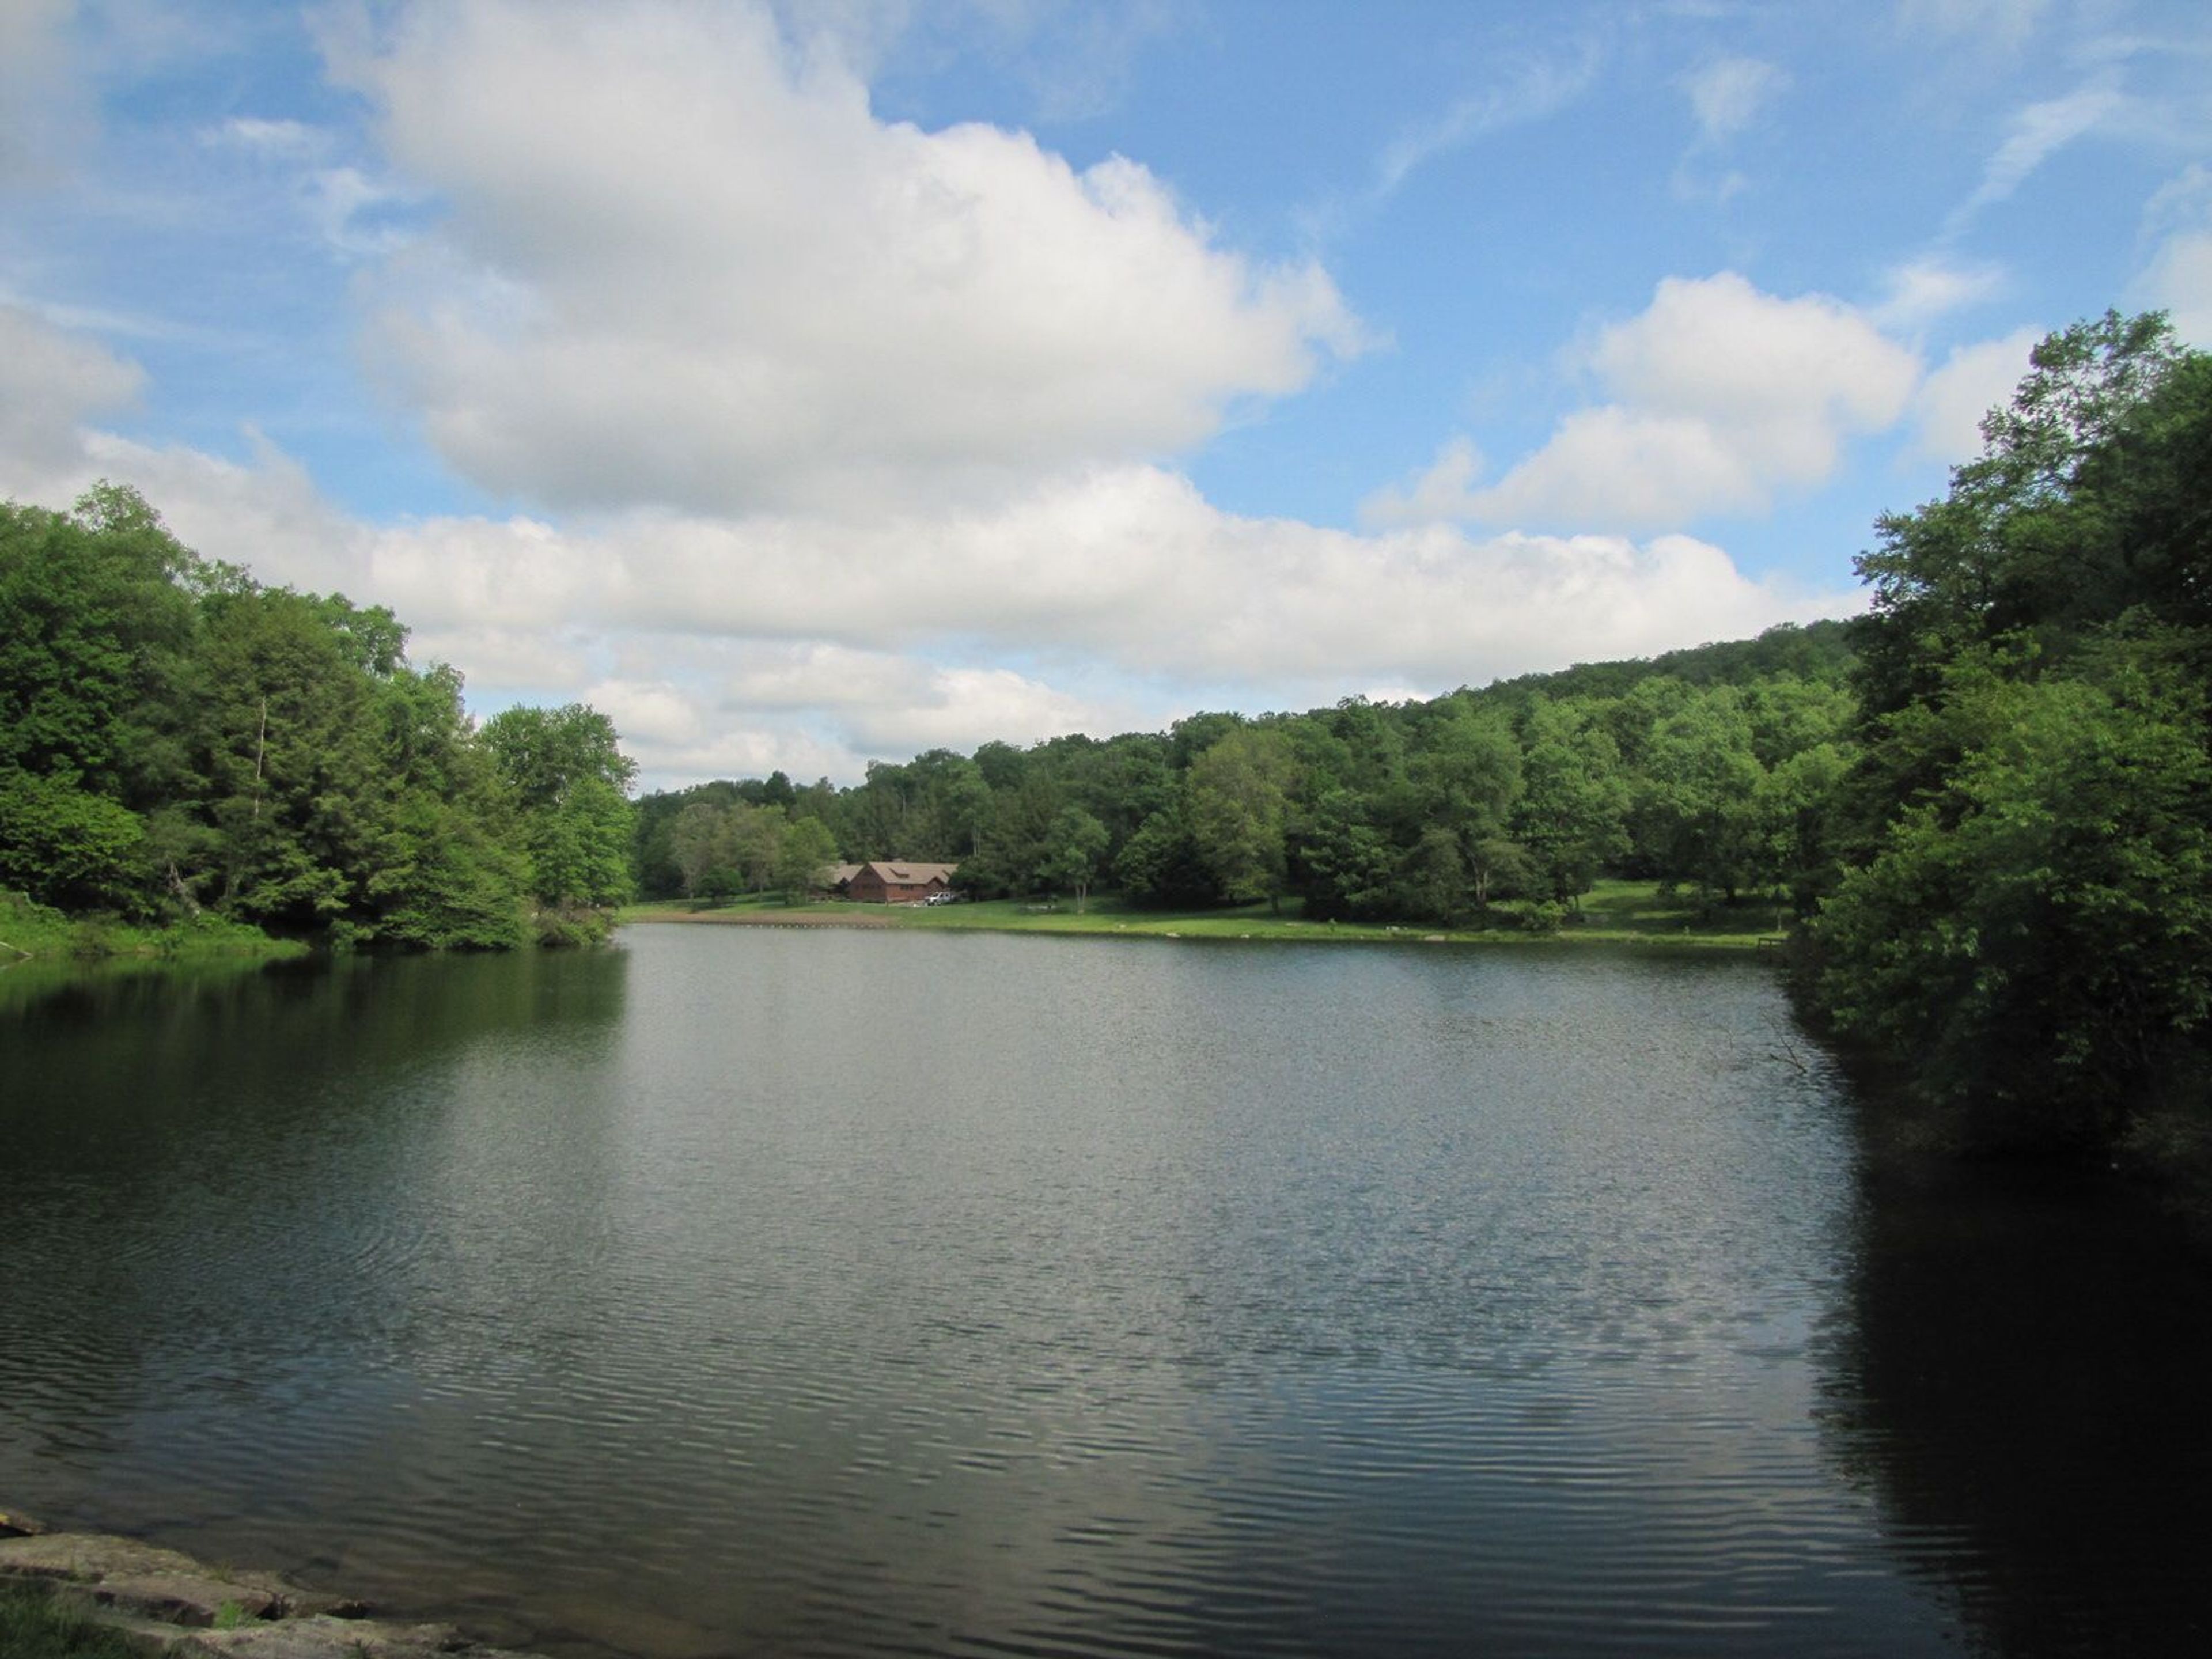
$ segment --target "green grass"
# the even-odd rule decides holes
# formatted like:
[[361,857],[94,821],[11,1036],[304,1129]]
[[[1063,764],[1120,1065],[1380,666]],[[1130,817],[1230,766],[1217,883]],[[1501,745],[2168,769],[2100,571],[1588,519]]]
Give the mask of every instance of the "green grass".
[[278,958],[305,955],[308,947],[297,940],[276,939],[246,924],[227,921],[209,914],[164,926],[145,926],[108,916],[71,917],[15,894],[0,892],[0,968],[30,959],[92,961],[128,957],[174,962],[221,957]]
[[139,1651],[120,1633],[88,1620],[75,1610],[55,1602],[45,1585],[0,1582],[0,1654],[6,1659],[135,1659]]
[[1072,899],[985,901],[922,908],[834,902],[787,907],[780,899],[755,896],[712,904],[666,900],[628,907],[618,919],[623,922],[681,920],[741,923],[817,925],[841,921],[930,931],[992,931],[1198,939],[1531,943],[1578,940],[1748,949],[1778,935],[1776,909],[1769,903],[1702,909],[1690,895],[1666,892],[1653,882],[1609,881],[1583,896],[1580,908],[1561,915],[1556,931],[1532,925],[1522,903],[1494,906],[1488,925],[1449,928],[1421,925],[1317,921],[1306,918],[1297,900],[1285,900],[1278,914],[1264,904],[1189,913],[1137,909],[1113,896],[1094,896],[1079,915]]

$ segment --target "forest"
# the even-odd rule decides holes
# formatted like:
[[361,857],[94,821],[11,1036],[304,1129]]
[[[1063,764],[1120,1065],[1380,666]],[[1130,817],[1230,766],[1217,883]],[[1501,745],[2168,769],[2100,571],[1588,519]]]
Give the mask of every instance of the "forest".
[[1847,684],[1854,658],[1842,623],[1773,629],[1759,639],[1523,678],[1423,702],[1377,704],[1357,698],[1302,714],[1196,714],[1162,732],[1054,738],[1025,750],[993,742],[968,756],[936,750],[903,764],[872,763],[857,787],[793,786],[782,775],[647,795],[640,804],[636,845],[641,890],[652,896],[708,898],[783,889],[804,868],[784,857],[792,823],[819,824],[834,856],[958,861],[960,889],[981,896],[1117,889],[1133,903],[1182,909],[1295,899],[1308,915],[1461,925],[1510,898],[1566,909],[1603,873],[1678,880],[1718,902],[1802,888],[1820,867],[1823,804],[1843,771],[1856,703]]
[[453,669],[411,666],[390,611],[273,586],[183,548],[132,490],[102,485],[68,513],[0,507],[0,889],[47,906],[189,925],[207,916],[343,944],[491,948],[593,937],[631,893],[705,902],[760,891],[805,896],[837,859],[957,861],[959,887],[977,896],[1114,890],[1137,907],[1297,906],[1306,917],[1570,929],[1580,898],[1606,876],[1668,883],[1711,908],[1754,901],[1793,910],[1797,981],[1810,1014],[1974,1146],[2106,1146],[2148,1134],[2204,1146],[2212,927],[2212,356],[2180,347],[2163,317],[2106,315],[2051,336],[1942,499],[1882,518],[1858,563],[1867,612],[1642,660],[1586,665],[1395,705],[1354,698],[1297,714],[1195,714],[1164,731],[929,752],[842,787],[775,775],[628,798],[635,772],[606,717],[582,706],[470,717]]
[[183,933],[221,922],[337,945],[494,949],[596,937],[629,890],[630,763],[606,718],[586,708],[513,709],[477,724],[463,708],[461,676],[443,664],[417,671],[405,660],[406,632],[388,610],[259,584],[241,570],[184,549],[135,490],[103,483],[67,513],[0,504],[0,892],[67,913],[167,922]]

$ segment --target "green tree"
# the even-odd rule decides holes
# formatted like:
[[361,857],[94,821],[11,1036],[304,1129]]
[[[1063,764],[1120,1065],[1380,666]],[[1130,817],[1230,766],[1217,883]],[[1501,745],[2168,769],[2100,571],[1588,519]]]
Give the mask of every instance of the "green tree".
[[1386,914],[1389,907],[1395,855],[1387,839],[1369,822],[1362,799],[1347,788],[1335,788],[1321,796],[1300,840],[1299,858],[1305,874],[1306,913],[1321,920],[1359,918]]
[[1198,847],[1182,804],[1178,799],[1148,816],[1124,845],[1113,867],[1130,903],[1156,908],[1198,908],[1218,902],[1219,895]]
[[1081,807],[1072,805],[1063,808],[1054,821],[1048,842],[1049,850],[1040,872],[1049,883],[1073,889],[1079,915],[1084,912],[1090,888],[1105,859],[1111,841],[1105,825]]
[[1751,725],[1737,690],[1724,686],[1687,695],[1674,711],[1655,722],[1644,743],[1642,779],[1633,817],[1637,848],[1664,877],[1693,882],[1702,893],[1733,898],[1756,875],[1759,827],[1756,802],[1764,773],[1753,748]]
[[776,884],[782,890],[787,904],[797,904],[825,885],[831,866],[836,862],[837,847],[830,832],[817,818],[799,817],[786,824],[775,872]]
[[517,706],[485,721],[479,736],[519,810],[521,839],[532,863],[532,889],[540,904],[572,919],[578,911],[603,909],[625,902],[631,891],[632,808],[625,793],[635,776],[635,763],[622,752],[612,720],[586,705],[573,704],[556,709]]
[[1232,904],[1249,903],[1263,897],[1277,908],[1286,876],[1286,825],[1295,763],[1291,744],[1282,733],[1246,726],[1229,732],[1193,761],[1187,776],[1188,823],[1198,852],[1224,898]]
[[0,889],[20,889],[38,902],[70,909],[90,908],[136,908],[144,887],[146,827],[139,817],[104,795],[84,790],[67,774],[37,775],[10,767],[0,769]]
[[1863,626],[1860,746],[1827,827],[1842,868],[1810,931],[1820,954],[1815,994],[1838,1027],[1911,1072],[1910,1092],[1959,1114],[1984,1141],[2104,1140],[2165,1080],[2206,1067],[2208,987],[2201,943],[2212,916],[2206,707],[2212,647],[2203,598],[2212,561],[2212,358],[2179,349],[2162,319],[2106,317],[2046,339],[2010,405],[1984,422],[1984,453],[1955,471],[1946,499],[1880,521],[1881,545],[1860,562],[1874,599]]
[[1530,705],[1527,719],[1527,750],[1522,764],[1523,792],[1512,817],[1515,836],[1528,850],[1534,879],[1555,902],[1570,903],[1589,890],[1605,866],[1628,852],[1629,842],[1625,825],[1631,796],[1615,742],[1586,701],[1554,702],[1540,695]]
[[2036,1141],[2108,1134],[2181,1041],[2202,1032],[2212,999],[2212,767],[2203,750],[2202,698],[2178,701],[2128,674],[2112,690],[2081,679],[2005,680],[1970,659],[1948,676],[1948,696],[1920,719],[1954,726],[1961,757],[1938,792],[1906,807],[1887,829],[1873,859],[1846,872],[1814,926],[1827,954],[1820,989],[1838,1026],[1894,1055],[1911,1055],[1919,1088],[1935,1098],[1972,1105],[1982,1139]]
[[698,897],[706,889],[710,878],[736,863],[732,831],[732,810],[705,800],[695,800],[681,810],[670,830],[670,851],[681,873],[684,896]]

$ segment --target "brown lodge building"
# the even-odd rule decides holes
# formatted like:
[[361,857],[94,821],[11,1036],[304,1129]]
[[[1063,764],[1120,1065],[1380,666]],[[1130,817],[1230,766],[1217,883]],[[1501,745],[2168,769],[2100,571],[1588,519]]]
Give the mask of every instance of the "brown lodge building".
[[859,902],[891,903],[913,902],[947,891],[951,878],[958,866],[955,864],[879,861],[856,864],[840,864],[831,872],[831,891],[844,898]]

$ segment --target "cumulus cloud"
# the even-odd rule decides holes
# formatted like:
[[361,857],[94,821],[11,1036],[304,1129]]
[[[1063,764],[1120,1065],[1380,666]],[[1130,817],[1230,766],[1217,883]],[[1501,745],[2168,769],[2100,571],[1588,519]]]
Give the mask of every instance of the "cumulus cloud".
[[[1362,684],[1443,689],[1579,659],[1637,654],[1850,609],[1850,596],[1797,593],[1747,579],[1717,546],[1690,538],[1474,536],[1438,526],[1367,535],[1222,513],[1176,474],[1136,465],[1068,482],[1006,506],[931,518],[707,520],[642,512],[584,533],[525,520],[440,520],[374,536],[358,578],[441,643],[501,600],[546,633],[588,628],[632,670],[601,682],[648,763],[675,768],[733,728],[789,729],[846,755],[838,773],[852,776],[857,758],[1158,722],[1231,685],[1247,707],[1304,706]],[[903,550],[928,579],[894,589],[872,584],[870,573],[896,570]],[[1014,653],[1036,661],[1033,671],[1005,666]]]
[[932,132],[875,118],[864,86],[836,60],[794,53],[762,9],[490,2],[466,9],[414,7],[373,40],[331,46],[335,68],[379,106],[386,151],[409,179],[441,195],[448,216],[422,244],[391,263],[374,295],[374,346],[441,454],[480,484],[554,507],[663,506],[706,513],[861,504],[996,489],[1059,467],[1158,458],[1196,445],[1242,403],[1297,391],[1328,356],[1357,350],[1362,336],[1323,270],[1310,263],[1263,264],[1222,247],[1141,165],[1115,156],[1080,172],[1024,134],[974,124]]
[[2030,368],[2029,355],[2045,331],[2029,325],[2001,338],[1954,348],[1942,366],[1930,373],[1914,397],[1915,452],[1923,457],[1953,465],[1961,464],[1980,453],[1980,422],[1989,410],[2007,403]]
[[2201,349],[2212,348],[2212,172],[2193,164],[2157,193],[2146,210],[2147,229],[2156,240],[2150,259],[2131,288],[2136,303],[2167,312],[2180,337]]
[[587,698],[612,714],[654,783],[771,768],[852,778],[867,758],[1161,723],[1196,706],[1298,707],[1333,700],[1351,685],[1446,689],[1574,659],[1636,654],[1847,609],[1850,597],[1801,593],[1747,579],[1717,545],[1686,537],[1475,535],[1435,523],[1365,534],[1222,512],[1178,472],[1133,462],[1053,477],[1015,497],[953,509],[927,503],[871,515],[802,513],[724,518],[639,507],[572,526],[524,515],[368,525],[332,508],[295,460],[250,434],[241,459],[136,444],[89,424],[38,424],[55,385],[76,385],[78,411],[93,414],[136,386],[135,368],[17,314],[0,362],[58,364],[33,386],[0,379],[0,494],[60,502],[102,474],[137,483],[188,544],[274,580],[389,605],[414,629],[416,659],[453,660],[483,700]]
[[1710,514],[1752,512],[1766,505],[1779,489],[1815,485],[1834,472],[1846,436],[1887,428],[1902,414],[1920,374],[1917,357],[1885,336],[1863,312],[1823,295],[1783,300],[1726,271],[1708,280],[1665,279],[1642,315],[1602,330],[1583,358],[1610,399],[1565,416],[1547,444],[1488,486],[1477,487],[1468,450],[1450,446],[1409,489],[1382,492],[1365,505],[1370,523],[1444,520],[1642,530],[1686,523]]
[[95,415],[107,414],[135,400],[143,386],[143,371],[85,336],[55,328],[25,307],[0,303],[0,451],[27,474],[66,470],[80,450],[79,423]]

